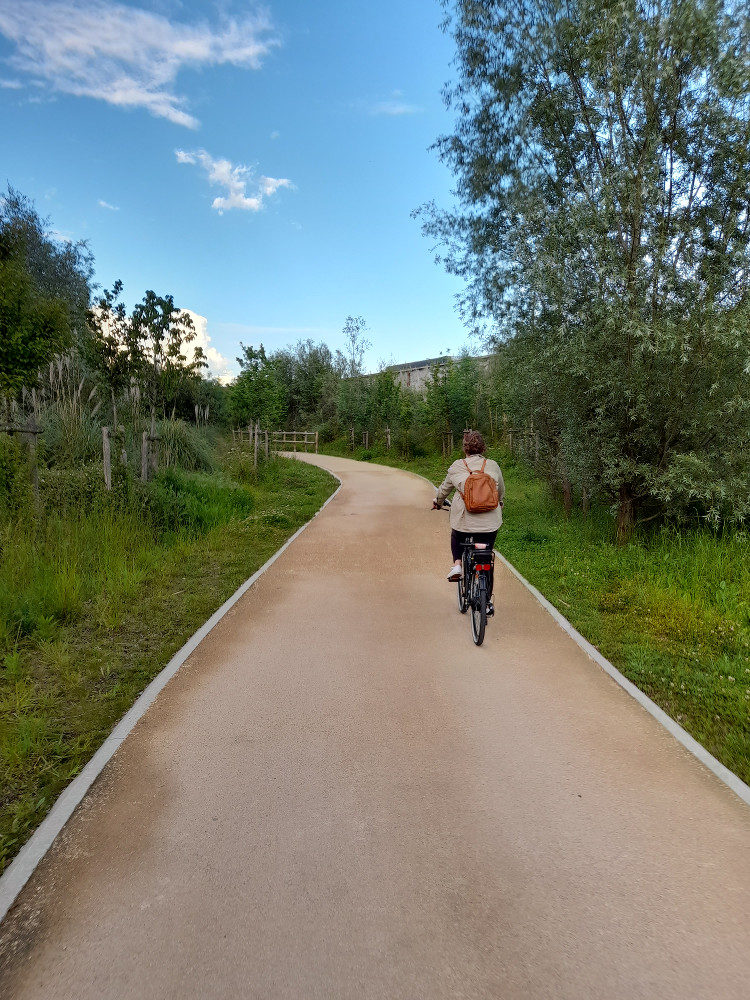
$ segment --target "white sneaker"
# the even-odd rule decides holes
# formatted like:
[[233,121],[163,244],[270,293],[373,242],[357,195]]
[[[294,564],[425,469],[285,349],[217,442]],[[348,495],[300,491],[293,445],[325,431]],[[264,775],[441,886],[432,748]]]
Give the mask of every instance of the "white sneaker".
[[447,578],[449,582],[455,582],[461,578],[462,572],[462,566],[453,564],[454,565],[448,575]]

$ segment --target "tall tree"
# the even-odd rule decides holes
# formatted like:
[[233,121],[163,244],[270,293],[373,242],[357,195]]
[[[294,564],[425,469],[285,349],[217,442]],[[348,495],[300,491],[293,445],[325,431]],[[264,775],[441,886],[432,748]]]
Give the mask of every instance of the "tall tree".
[[11,187],[0,200],[0,392],[11,393],[36,383],[39,369],[55,355],[69,346],[78,330],[83,328],[85,313],[88,307],[92,260],[85,244],[62,241],[52,235],[48,222],[39,216],[30,200]]
[[113,425],[117,428],[117,395],[130,386],[144,368],[146,361],[144,331],[136,324],[132,323],[121,298],[123,284],[118,279],[110,290],[105,289],[95,300],[93,308],[89,311],[88,320],[90,335],[87,347],[87,357],[110,393],[113,413]]
[[174,405],[183,382],[207,366],[202,348],[193,348],[191,359],[184,351],[196,337],[193,323],[187,312],[176,307],[172,295],[158,296],[149,289],[141,302],[136,305],[132,313],[130,338],[133,343],[139,342],[143,344],[143,358],[142,377],[145,382],[150,409],[153,434],[157,408],[161,408],[165,414],[168,408]]
[[242,354],[237,360],[241,368],[241,372],[230,387],[229,394],[229,405],[232,418],[242,425],[259,421],[266,427],[277,427],[283,422],[286,411],[286,390],[277,366],[272,359],[268,358],[262,343],[258,349],[241,344]]
[[750,379],[750,24],[746,4],[729,0],[457,0],[448,23],[456,41],[458,80],[446,95],[457,116],[455,133],[438,140],[438,152],[457,174],[460,205],[453,213],[426,207],[426,230],[442,239],[447,267],[469,279],[464,308],[470,319],[493,316],[503,337],[525,337],[527,348],[517,354],[518,378],[527,381],[530,406],[544,413],[563,476],[588,477],[618,505],[618,537],[626,539],[640,509],[699,506],[709,518],[749,516]]

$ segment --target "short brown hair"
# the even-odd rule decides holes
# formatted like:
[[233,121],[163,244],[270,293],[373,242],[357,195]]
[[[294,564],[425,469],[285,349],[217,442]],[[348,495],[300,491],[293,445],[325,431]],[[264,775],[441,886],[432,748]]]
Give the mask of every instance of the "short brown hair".
[[486,450],[486,445],[483,437],[479,432],[470,430],[464,433],[463,440],[463,448],[467,456],[474,454],[484,454]]

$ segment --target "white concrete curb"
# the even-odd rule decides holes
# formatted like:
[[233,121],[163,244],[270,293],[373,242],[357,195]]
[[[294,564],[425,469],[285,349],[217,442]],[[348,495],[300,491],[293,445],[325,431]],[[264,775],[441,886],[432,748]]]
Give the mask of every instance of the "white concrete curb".
[[326,469],[340,485],[312,517],[303,525],[247,580],[236,591],[183,646],[145,689],[83,769],[62,792],[45,818],[0,878],[0,924],[28,880],[98,776],[164,688],[209,632],[340,492],[343,485],[341,479]]
[[[628,679],[589,642],[570,623],[533,585],[529,583],[511,563],[496,549],[496,555],[509,570],[530,592],[574,642],[620,686],[629,694],[693,755],[748,805],[750,805],[750,788],[747,784],[713,756],[697,741],[633,683]],[[425,481],[435,490],[435,485],[425,477],[413,472],[411,474]]]

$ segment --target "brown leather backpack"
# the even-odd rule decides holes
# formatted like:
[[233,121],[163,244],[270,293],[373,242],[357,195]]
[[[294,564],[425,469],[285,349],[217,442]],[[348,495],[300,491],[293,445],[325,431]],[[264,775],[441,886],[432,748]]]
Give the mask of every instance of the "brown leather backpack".
[[487,461],[485,457],[481,470],[472,471],[464,459],[470,477],[465,481],[463,491],[459,490],[468,513],[482,513],[496,509],[499,505],[499,500],[496,481],[484,471]]

